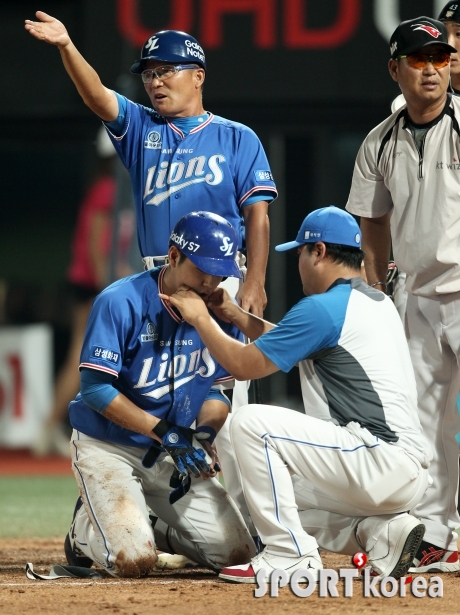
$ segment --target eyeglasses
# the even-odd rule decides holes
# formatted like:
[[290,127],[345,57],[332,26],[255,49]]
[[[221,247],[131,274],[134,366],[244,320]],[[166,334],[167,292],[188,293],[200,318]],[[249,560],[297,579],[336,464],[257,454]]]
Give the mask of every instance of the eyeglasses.
[[154,69],[148,69],[144,70],[141,74],[142,80],[144,84],[150,84],[153,80],[154,76],[155,77],[162,81],[166,80],[170,78],[179,72],[183,70],[190,69],[196,69],[200,68],[198,65],[188,64],[183,65],[180,64],[176,65],[166,65],[158,67]]
[[412,54],[398,56],[398,59],[406,58],[410,67],[421,70],[425,69],[430,62],[436,70],[447,66],[450,62],[451,58],[449,53],[443,52],[439,52],[432,54],[426,54],[417,52]]

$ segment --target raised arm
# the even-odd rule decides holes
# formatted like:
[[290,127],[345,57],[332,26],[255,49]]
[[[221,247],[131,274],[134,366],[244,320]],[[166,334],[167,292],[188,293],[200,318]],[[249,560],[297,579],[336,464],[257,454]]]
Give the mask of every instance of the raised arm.
[[65,69],[74,83],[80,95],[87,106],[102,119],[109,122],[115,120],[118,115],[118,102],[114,92],[104,86],[95,70],[88,64],[72,42],[64,24],[53,17],[41,11],[37,11],[36,16],[39,21],[25,20],[25,28],[33,37],[58,47]]

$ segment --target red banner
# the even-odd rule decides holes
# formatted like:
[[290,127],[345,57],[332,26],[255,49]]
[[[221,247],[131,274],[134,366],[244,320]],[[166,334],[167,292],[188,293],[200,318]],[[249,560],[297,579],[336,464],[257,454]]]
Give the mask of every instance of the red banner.
[[[201,0],[196,4],[191,0],[170,0],[170,17],[168,25],[159,26],[154,23],[144,24],[139,17],[139,0],[118,0],[118,8],[117,19],[120,32],[134,47],[140,48],[153,32],[163,29],[175,29],[192,33],[194,23],[200,23],[199,39],[205,50],[217,49],[231,43],[224,40],[224,30],[223,25],[226,14],[252,14],[254,19],[253,34],[253,44],[255,48],[270,49],[279,46],[291,49],[305,49],[334,48],[342,45],[352,38],[360,22],[362,10],[361,0],[340,0],[336,15],[331,14],[332,25],[324,28],[316,28],[308,27],[308,0],[284,0],[278,8],[275,0]],[[280,20],[283,24],[282,40],[277,39],[277,24]]]

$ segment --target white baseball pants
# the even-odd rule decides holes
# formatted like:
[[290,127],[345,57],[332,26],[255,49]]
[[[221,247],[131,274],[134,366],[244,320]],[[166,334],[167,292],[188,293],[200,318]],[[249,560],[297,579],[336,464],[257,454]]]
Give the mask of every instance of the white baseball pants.
[[407,274],[401,271],[399,271],[394,287],[393,296],[393,301],[403,323],[405,319],[405,313],[408,295],[408,293],[405,289]]
[[231,436],[241,471],[245,496],[252,518],[262,540],[271,554],[286,557],[300,557],[320,547],[331,551],[352,554],[363,549],[369,553],[383,528],[392,517],[413,507],[418,503],[430,482],[428,471],[422,468],[417,459],[400,447],[382,442],[355,422],[343,427],[287,409],[268,405],[249,405],[240,409],[231,424]]
[[434,455],[430,468],[434,483],[434,488],[428,490],[413,512],[426,526],[425,540],[449,551],[457,551],[457,534],[453,531],[460,526],[460,519],[457,509],[459,466],[459,449],[455,436],[460,430],[460,418],[457,409],[457,399],[460,388],[460,293],[425,298],[409,294],[407,303],[405,324],[409,347],[416,377],[420,420],[425,435],[432,445]]
[[[181,554],[202,565],[218,570],[225,566],[248,562],[255,553],[254,543],[235,504],[216,478],[206,480],[192,478],[192,485],[188,494],[171,506],[168,498],[172,488],[168,485],[174,466],[162,456],[150,470],[141,466],[145,449],[126,447],[94,439],[74,430],[71,441],[72,465],[84,505],[77,513],[74,526],[76,544],[83,553],[115,576],[140,576],[153,569],[156,561],[155,545],[163,551]],[[160,519],[153,531],[149,509]]]
[[[235,381],[232,400],[232,410],[217,436],[216,441],[216,446],[224,477],[225,487],[240,511],[252,535],[257,533],[252,522],[244,496],[241,475],[234,451],[232,445],[230,435],[230,424],[239,408],[248,404],[248,389],[251,381]],[[236,297],[242,281],[237,278],[229,277],[219,285],[227,290],[232,297]],[[245,259],[244,255],[239,254],[239,266],[244,276],[246,272],[246,268],[244,265]]]

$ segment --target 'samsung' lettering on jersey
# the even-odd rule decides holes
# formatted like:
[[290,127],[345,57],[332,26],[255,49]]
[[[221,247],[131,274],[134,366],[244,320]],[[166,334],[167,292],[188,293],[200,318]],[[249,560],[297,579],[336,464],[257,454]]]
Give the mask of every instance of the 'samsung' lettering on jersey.
[[176,389],[194,379],[197,375],[205,378],[209,378],[213,376],[216,370],[216,365],[212,357],[207,348],[199,349],[188,354],[180,354],[170,358],[166,352],[161,355],[161,362],[158,367],[156,376],[148,381],[152,367],[153,357],[144,360],[142,370],[139,379],[134,388],[141,388],[150,387],[165,382],[167,383],[141,395],[159,399],[170,392],[171,390]]
[[226,160],[224,155],[220,154],[214,154],[208,158],[205,156],[192,157],[188,162],[176,161],[170,163],[166,161],[161,162],[157,172],[157,165],[153,166],[148,169],[143,199],[153,195],[145,204],[158,206],[172,194],[184,189],[191,185],[203,182],[213,186],[221,183],[224,177],[222,168],[222,164]]

